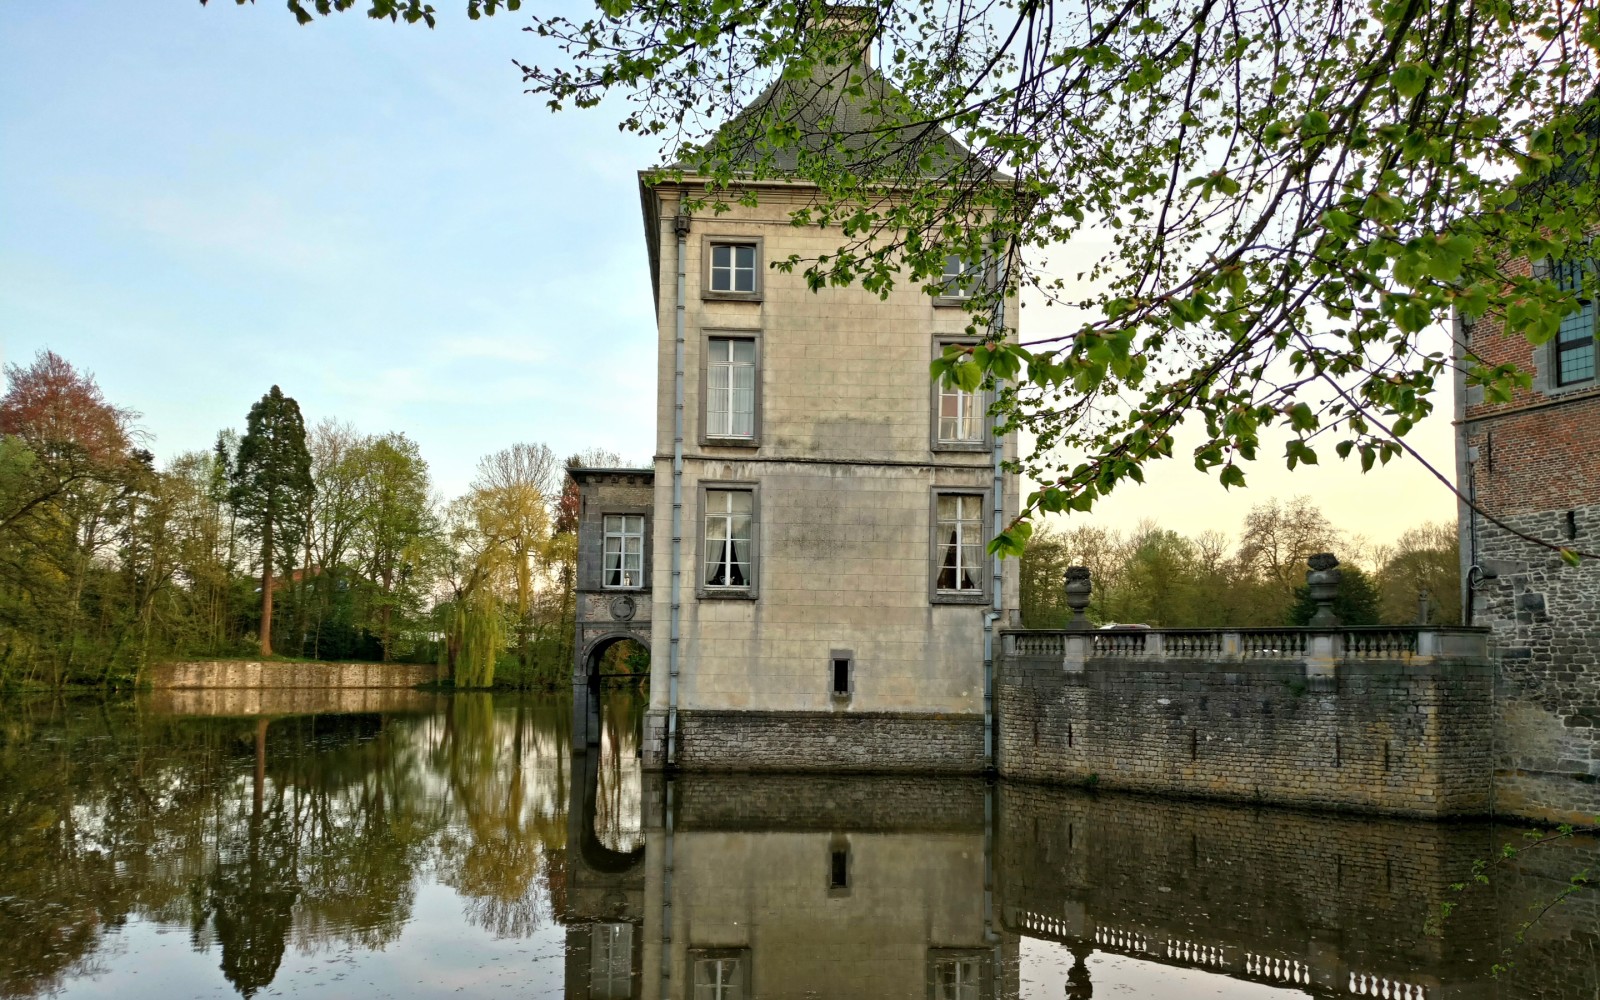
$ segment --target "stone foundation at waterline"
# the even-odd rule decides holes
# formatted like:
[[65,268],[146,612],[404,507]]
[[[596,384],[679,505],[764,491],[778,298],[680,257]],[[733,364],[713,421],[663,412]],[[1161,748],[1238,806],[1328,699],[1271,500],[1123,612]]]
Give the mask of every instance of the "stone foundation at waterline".
[[[984,770],[983,719],[978,715],[857,712],[749,712],[680,710],[677,764],[686,769],[765,771],[975,773]],[[653,712],[646,716],[643,742],[645,767],[659,768],[664,765],[666,714]]]
[[[1494,572],[1473,592],[1474,622],[1491,627],[1495,652],[1501,661],[1498,702],[1496,811],[1561,821],[1590,822],[1600,813],[1600,562],[1586,559],[1577,566],[1566,565],[1555,550],[1540,548],[1481,518],[1476,529],[1480,564]],[[1600,503],[1564,510],[1535,512],[1501,518],[1511,528],[1553,544],[1593,548],[1592,538],[1600,537]]]

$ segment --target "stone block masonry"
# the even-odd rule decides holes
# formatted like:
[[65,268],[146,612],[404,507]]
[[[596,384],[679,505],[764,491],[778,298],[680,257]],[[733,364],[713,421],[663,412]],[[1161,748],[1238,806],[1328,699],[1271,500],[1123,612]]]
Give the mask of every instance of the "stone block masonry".
[[305,689],[338,690],[369,688],[410,688],[435,681],[437,668],[429,665],[361,663],[246,661],[191,661],[162,663],[149,668],[149,682],[152,689]]
[[[854,712],[747,712],[698,710],[679,712],[678,764],[686,770],[760,771],[976,773],[985,769],[982,715]],[[664,764],[663,717],[647,716],[644,743],[645,767],[658,768]]]
[[[1600,813],[1600,561],[1585,559],[1577,566],[1566,565],[1555,551],[1539,547],[1482,520],[1476,530],[1480,564],[1495,571],[1473,591],[1475,622],[1491,627],[1500,665],[1496,742],[1497,751],[1496,811],[1557,821],[1592,822]],[[1537,539],[1594,549],[1600,534],[1600,503],[1567,510],[1526,513],[1502,519],[1512,527]]]
[[1430,817],[1488,814],[1490,808],[1493,671],[1486,659],[1430,656],[1343,660],[1321,665],[1298,659],[1155,658],[1092,656],[1078,664],[1065,664],[1061,656],[1013,654],[1003,657],[997,687],[999,770],[1003,776],[1060,784],[1089,784],[1154,793],[1341,810]]

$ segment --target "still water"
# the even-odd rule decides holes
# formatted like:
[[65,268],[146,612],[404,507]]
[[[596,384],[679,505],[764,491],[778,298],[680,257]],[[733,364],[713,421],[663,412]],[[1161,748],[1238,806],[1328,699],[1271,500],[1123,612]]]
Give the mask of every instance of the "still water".
[[[0,996],[173,1000],[206,996],[679,998],[697,1000],[799,997],[983,1000],[987,998],[1600,997],[1600,903],[1591,889],[1544,913],[1518,941],[1518,930],[1579,869],[1600,866],[1597,844],[1570,840],[1496,868],[1489,885],[1458,894],[1448,887],[1519,831],[1481,825],[1437,825],[1159,800],[972,780],[871,777],[643,776],[635,754],[642,704],[624,691],[608,696],[600,751],[572,753],[567,702],[483,696],[418,699],[386,711],[262,718],[216,716],[217,706],[12,703],[0,722]],[[1436,931],[1426,928],[1445,900],[1462,904]]]

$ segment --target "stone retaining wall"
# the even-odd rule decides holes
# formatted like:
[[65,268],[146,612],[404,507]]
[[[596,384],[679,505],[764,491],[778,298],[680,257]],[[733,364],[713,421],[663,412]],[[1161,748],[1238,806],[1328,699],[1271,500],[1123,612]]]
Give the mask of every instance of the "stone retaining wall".
[[1003,659],[997,686],[1001,775],[1043,782],[1092,784],[1154,793],[1428,817],[1486,814],[1490,806],[1492,670],[1488,663],[1432,658],[1340,662],[1320,676],[1309,676],[1304,662],[1261,659],[1230,661],[1093,657],[1069,669],[1059,657],[1011,655]]
[[435,681],[436,667],[429,665],[314,662],[233,661],[193,661],[157,664],[148,671],[152,689],[301,689],[411,688]]
[[[680,711],[677,763],[687,769],[770,771],[976,773],[984,770],[983,717],[976,715],[845,712],[788,712]],[[663,766],[665,714],[653,713],[646,718],[644,753],[646,767]]]

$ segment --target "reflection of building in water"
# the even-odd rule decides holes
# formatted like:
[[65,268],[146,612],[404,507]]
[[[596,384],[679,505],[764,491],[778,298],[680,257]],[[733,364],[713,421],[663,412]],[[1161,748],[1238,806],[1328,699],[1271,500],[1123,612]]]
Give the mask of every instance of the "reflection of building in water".
[[585,1000],[633,1000],[640,997],[639,929],[645,910],[645,848],[625,852],[610,848],[597,827],[597,804],[600,770],[606,763],[599,752],[575,752],[571,758],[571,775],[568,811],[565,908],[557,917],[567,926],[566,971],[566,997]]
[[[1025,988],[1075,1000],[1110,994],[1118,984],[1093,980],[1112,967],[1181,970],[1275,988],[1274,996],[1594,1000],[1600,979],[1600,900],[1581,894],[1544,915],[1513,954],[1502,953],[1526,917],[1558,892],[1569,874],[1600,861],[1600,844],[1579,841],[1528,855],[1481,889],[1462,894],[1448,888],[1516,833],[1479,825],[1446,825],[1158,800],[965,780],[699,774],[647,780],[643,855],[607,852],[584,826],[586,805],[577,794],[569,840],[568,997],[691,1000],[804,997],[981,1000],[1020,997]],[[1461,904],[1437,935],[1424,932],[1445,901]],[[1510,957],[1517,967],[1496,979],[1490,967]]]
[[988,889],[992,860],[985,824],[985,785],[898,779],[724,778],[705,776],[656,783],[661,808],[647,811],[647,867],[643,995],[688,1000],[733,1000],[811,996],[977,1000],[1016,993],[1000,982],[1014,962],[1016,937],[995,934]]

